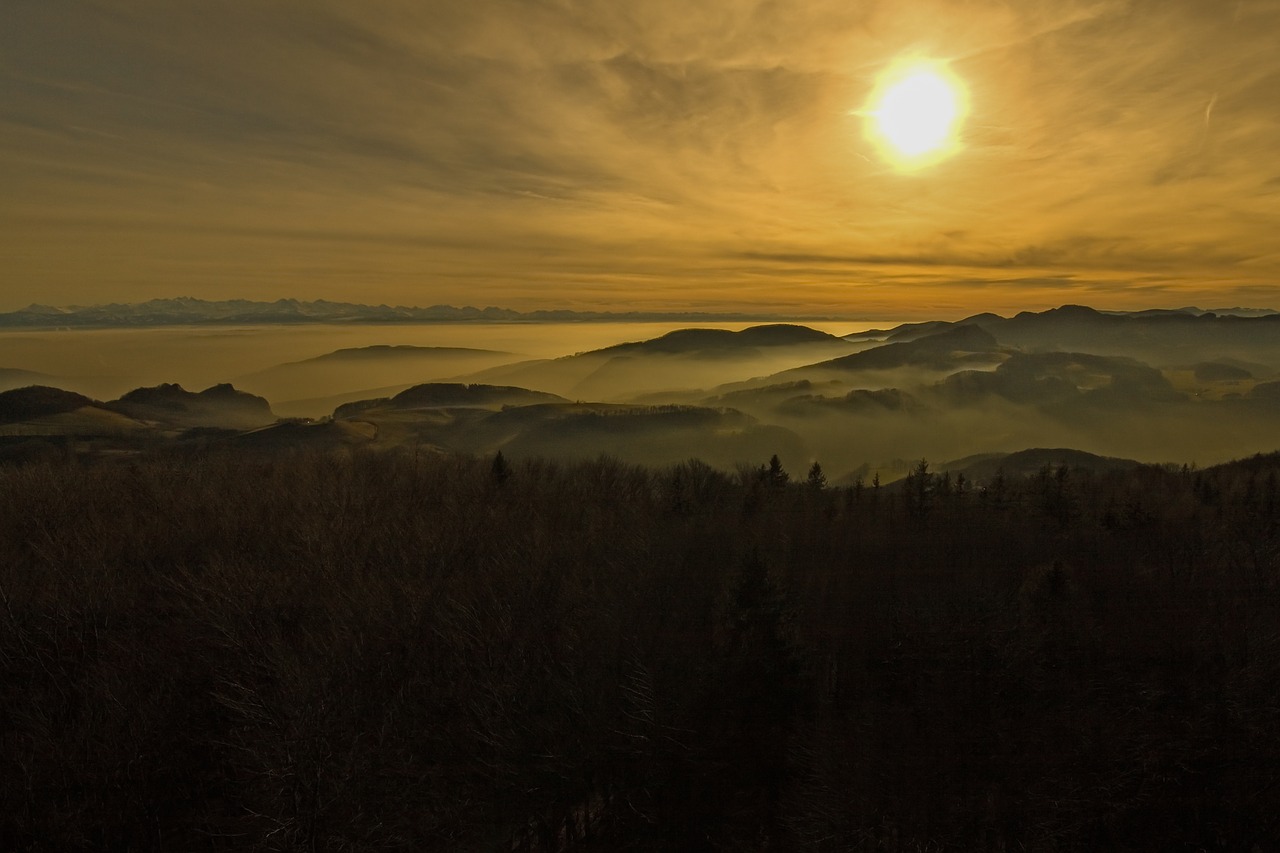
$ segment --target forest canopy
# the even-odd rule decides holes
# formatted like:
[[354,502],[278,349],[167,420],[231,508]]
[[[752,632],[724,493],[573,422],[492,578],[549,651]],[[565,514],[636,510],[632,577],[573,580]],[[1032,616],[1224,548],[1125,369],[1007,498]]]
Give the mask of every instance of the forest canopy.
[[1101,472],[1047,466],[1029,477],[999,474],[980,484],[931,472],[924,459],[900,485],[827,486],[819,467],[777,458],[729,475],[695,461],[653,470],[606,459],[571,464],[434,454],[348,452],[259,455],[183,450],[123,459],[37,461],[0,470],[0,831],[12,849],[208,849],[815,850],[1248,848],[1278,838],[1279,703],[1277,454],[1203,470],[1150,466]]

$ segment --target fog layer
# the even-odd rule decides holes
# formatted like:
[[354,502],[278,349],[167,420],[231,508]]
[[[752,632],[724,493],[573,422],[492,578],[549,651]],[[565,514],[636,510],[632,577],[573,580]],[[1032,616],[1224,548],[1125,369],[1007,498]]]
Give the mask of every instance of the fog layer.
[[[1040,313],[884,328],[874,333],[786,324],[677,330],[661,324],[454,325],[397,327],[110,331],[15,333],[0,338],[0,378],[10,387],[53,386],[85,397],[37,394],[0,401],[0,430],[10,435],[140,436],[155,433],[183,441],[183,430],[255,428],[250,434],[221,436],[247,448],[368,445],[528,457],[580,458],[607,455],[656,465],[698,457],[722,468],[756,464],[776,452],[795,470],[819,460],[834,482],[895,478],[921,458],[960,470],[968,458],[1039,448],[1065,448],[1144,462],[1212,463],[1271,449],[1280,423],[1280,323],[1275,316],[1235,317],[1170,312],[1106,315],[1078,306]],[[303,419],[272,426],[276,415]],[[219,389],[229,379],[243,396]]]

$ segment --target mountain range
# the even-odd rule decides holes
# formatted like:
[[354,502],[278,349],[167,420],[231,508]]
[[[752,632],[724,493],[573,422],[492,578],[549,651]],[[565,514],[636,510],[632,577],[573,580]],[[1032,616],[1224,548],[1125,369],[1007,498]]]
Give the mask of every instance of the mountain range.
[[[508,321],[543,322],[606,321],[639,322],[747,322],[767,320],[762,315],[739,312],[635,311],[624,312],[582,311],[563,309],[520,311],[506,308],[440,305],[422,307],[375,305],[318,300],[279,299],[271,302],[239,299],[210,301],[191,297],[155,298],[141,303],[57,306],[34,304],[9,312],[0,312],[0,328],[117,327],[121,328],[178,325],[254,325],[328,323],[352,324],[373,323],[503,322]],[[1095,319],[1114,318],[1161,320],[1210,316],[1247,318],[1277,315],[1275,309],[1238,307],[1213,309],[1185,307],[1127,312],[1086,309]],[[929,321],[888,330],[900,335],[931,332],[949,324],[945,321]],[[1006,320],[994,314],[981,314],[959,321],[955,325],[976,324]],[[1020,322],[1040,315],[1026,312],[1010,319]],[[798,319],[839,321],[839,317],[813,316]],[[1056,311],[1071,312],[1080,307],[1068,306]],[[860,334],[873,337],[883,330]]]
[[187,297],[178,297],[141,302],[59,307],[35,304],[14,311],[0,313],[0,328],[43,328],[88,327],[115,328],[184,325],[260,325],[326,323],[350,324],[375,323],[502,322],[514,321],[537,322],[610,321],[643,322],[751,321],[761,319],[759,315],[731,312],[716,313],[655,311],[618,312],[555,310],[516,311],[508,308],[438,305],[419,307],[376,305],[315,300],[280,299],[275,301],[229,300],[211,301]]

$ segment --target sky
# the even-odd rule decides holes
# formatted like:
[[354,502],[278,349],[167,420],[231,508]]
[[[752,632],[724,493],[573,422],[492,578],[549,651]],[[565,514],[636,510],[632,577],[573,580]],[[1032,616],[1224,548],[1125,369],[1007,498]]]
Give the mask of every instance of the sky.
[[[789,316],[951,317],[1080,303],[1102,308],[1280,306],[1280,3],[1275,0],[633,0],[3,0],[0,4],[0,310],[171,297],[333,300],[410,305],[459,304],[591,310],[733,310]],[[948,157],[912,170],[887,159],[868,133],[870,101],[887,70],[911,56],[940,63],[967,88],[968,109]]]

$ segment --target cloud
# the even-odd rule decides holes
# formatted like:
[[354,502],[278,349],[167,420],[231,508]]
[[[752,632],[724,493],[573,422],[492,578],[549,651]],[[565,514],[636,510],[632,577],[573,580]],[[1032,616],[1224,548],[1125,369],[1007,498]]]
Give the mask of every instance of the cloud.
[[[1270,155],[1280,144],[1273,104],[1280,68],[1274,47],[1280,4],[1140,0],[997,2],[815,0],[801,8],[768,0],[619,3],[603,0],[383,0],[373,4],[304,0],[169,3],[158,0],[48,0],[0,6],[0,177],[9,198],[0,212],[0,243],[13,300],[83,302],[108,289],[114,299],[179,293],[354,298],[377,286],[375,301],[430,303],[470,298],[478,286],[518,308],[588,300],[602,307],[637,307],[678,299],[731,308],[789,299],[797,305],[833,305],[832,266],[896,277],[904,307],[921,295],[902,283],[951,273],[981,285],[1023,267],[1066,282],[1156,273],[1194,289],[1244,287],[1254,300],[1280,278],[1272,237],[1280,207]],[[917,174],[903,175],[879,160],[856,115],[885,64],[911,52],[946,58],[970,87],[972,107],[959,155]],[[872,283],[861,279],[845,284],[848,304],[857,305]],[[770,272],[786,297],[768,295]]]

